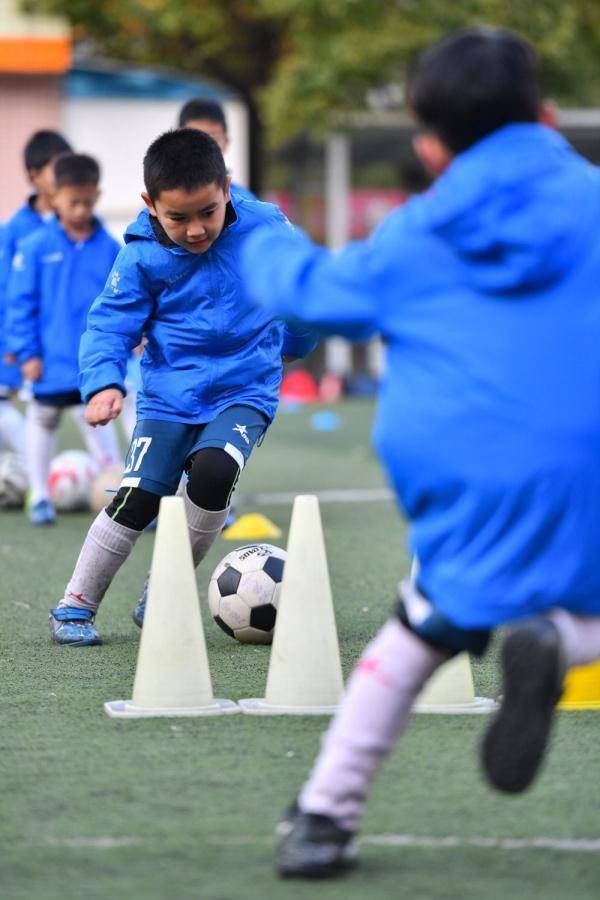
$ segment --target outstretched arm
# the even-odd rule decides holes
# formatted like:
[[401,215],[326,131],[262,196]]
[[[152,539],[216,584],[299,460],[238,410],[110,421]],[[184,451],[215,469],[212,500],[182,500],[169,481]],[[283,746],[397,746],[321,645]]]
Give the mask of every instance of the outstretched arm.
[[295,327],[308,329],[324,334],[337,334],[353,340],[365,340],[378,329],[378,305],[381,275],[369,242],[351,244],[339,253],[332,253],[311,243],[307,238],[290,230],[282,231],[265,228],[253,233],[246,242],[243,253],[244,278],[251,298],[276,316],[283,318]]

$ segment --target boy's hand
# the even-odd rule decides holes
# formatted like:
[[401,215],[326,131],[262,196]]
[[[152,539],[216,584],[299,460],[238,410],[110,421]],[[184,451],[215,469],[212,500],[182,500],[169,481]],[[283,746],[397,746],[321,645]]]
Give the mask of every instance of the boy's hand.
[[92,426],[103,425],[116,418],[122,410],[122,405],[123,395],[121,391],[115,388],[107,388],[94,395],[89,401],[85,410],[85,421]]
[[42,375],[43,367],[41,358],[37,357],[32,357],[23,363],[21,367],[22,376],[26,380],[34,382],[39,381]]
[[13,364],[17,362],[15,354],[11,353],[6,353],[4,356],[4,362],[8,364]]

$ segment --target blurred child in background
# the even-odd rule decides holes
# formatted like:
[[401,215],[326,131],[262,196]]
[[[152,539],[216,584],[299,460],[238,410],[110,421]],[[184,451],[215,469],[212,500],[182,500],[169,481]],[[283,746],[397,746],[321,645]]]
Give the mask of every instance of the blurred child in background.
[[71,408],[90,453],[100,468],[118,463],[121,457],[114,428],[97,432],[85,423],[78,386],[78,356],[80,339],[85,330],[89,308],[102,289],[120,247],[93,214],[99,195],[100,168],[92,157],[70,153],[60,156],[55,163],[52,202],[56,213],[45,226],[20,242],[14,257],[8,292],[6,333],[8,348],[20,364],[23,377],[32,382],[33,398],[28,405],[26,434],[28,475],[30,483],[30,522],[35,525],[47,525],[55,522],[55,513],[49,498],[48,479],[50,464],[56,448],[57,431],[63,411]]
[[63,136],[56,131],[42,130],[33,134],[24,148],[24,166],[33,191],[25,203],[5,224],[0,230],[0,447],[7,444],[24,459],[25,453],[25,425],[23,416],[10,401],[21,384],[21,375],[19,366],[6,350],[5,316],[6,304],[6,293],[14,254],[19,241],[44,225],[52,215],[53,177],[53,163],[60,154],[71,151],[71,147]]

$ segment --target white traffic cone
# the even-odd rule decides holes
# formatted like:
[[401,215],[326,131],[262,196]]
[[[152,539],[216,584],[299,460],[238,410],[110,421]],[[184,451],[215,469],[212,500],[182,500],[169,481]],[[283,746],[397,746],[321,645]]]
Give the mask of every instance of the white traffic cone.
[[461,653],[444,664],[437,670],[416,699],[413,711],[419,713],[474,714],[488,713],[496,709],[498,705],[494,700],[475,696],[470,661],[467,653]]
[[314,495],[296,496],[293,506],[286,560],[269,667],[265,697],[261,699],[247,699],[238,701],[244,713],[254,715],[295,715],[330,714],[334,712],[343,695],[343,683],[336,626],[318,500]]
[[[497,708],[498,704],[490,699],[475,696],[470,660],[467,653],[461,653],[444,664],[437,670],[417,697],[413,709],[414,713],[473,714],[488,713]],[[419,559],[413,555],[408,586],[409,590],[416,589],[416,581],[419,571]]]
[[237,713],[240,708],[230,700],[214,700],[183,499],[179,497],[165,497],[161,500],[152,561],[147,603],[140,644],[132,700],[108,702],[104,704],[105,711],[112,717],[134,718],[164,716],[201,716]]

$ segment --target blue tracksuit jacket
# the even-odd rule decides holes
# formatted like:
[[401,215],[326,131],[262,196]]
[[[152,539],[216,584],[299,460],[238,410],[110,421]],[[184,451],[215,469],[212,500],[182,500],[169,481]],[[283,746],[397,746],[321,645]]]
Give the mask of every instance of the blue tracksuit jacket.
[[0,228],[0,385],[15,389],[20,385],[21,381],[20,369],[18,365],[4,363],[3,358],[6,351],[5,317],[6,311],[6,292],[10,276],[12,261],[18,242],[31,233],[44,226],[46,220],[34,209],[35,194]]
[[489,627],[557,604],[581,613],[600,614],[600,210],[600,172],[573,151],[560,135],[538,124],[513,124],[497,131],[457,157],[431,190],[392,213],[368,242],[353,244],[335,256],[291,235],[255,234],[244,248],[244,269],[249,291],[269,313],[356,340],[378,332],[387,344],[387,367],[374,428],[374,443],[411,525],[411,543],[420,560],[419,584],[446,617],[463,628]]
[[244,186],[236,183],[232,181],[231,186],[231,191],[234,197],[234,203],[236,198],[244,200],[258,201],[258,198],[254,195],[252,191]]
[[78,391],[78,348],[91,304],[103,286],[119,250],[119,245],[99,223],[88,240],[75,243],[66,233],[55,216],[48,224],[20,242],[14,258],[7,294],[7,347],[22,362],[39,355],[43,362],[43,376],[33,387],[34,397]]
[[207,423],[232,404],[244,404],[256,408],[271,420],[276,410],[282,368],[281,355],[305,356],[316,344],[311,333],[286,330],[282,322],[255,307],[247,298],[239,270],[240,244],[256,226],[270,222],[275,231],[290,228],[282,213],[273,205],[234,198],[228,205],[224,229],[213,245],[204,254],[193,254],[173,244],[145,210],[125,233],[126,246],[121,250],[106,285],[92,307],[80,351],[81,390],[84,400],[111,384],[124,390],[127,359],[143,335],[148,339],[141,358],[142,386],[137,398],[138,417],[191,423]]

